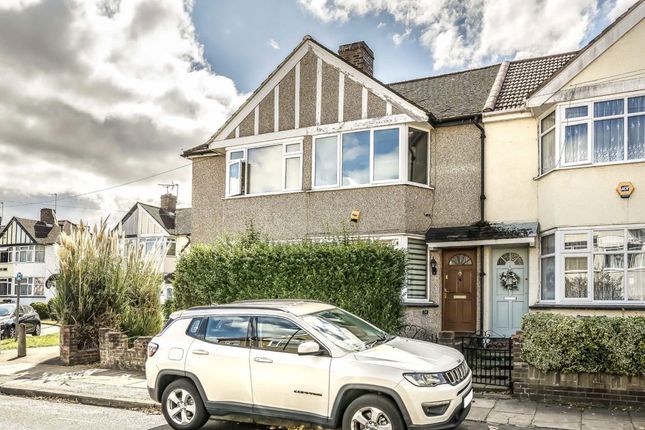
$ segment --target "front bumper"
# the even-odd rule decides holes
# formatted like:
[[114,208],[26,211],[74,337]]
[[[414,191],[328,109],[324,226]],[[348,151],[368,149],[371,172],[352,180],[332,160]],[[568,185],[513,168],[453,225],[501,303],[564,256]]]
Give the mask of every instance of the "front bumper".
[[[458,426],[466,417],[470,409],[472,401],[464,407],[464,399],[472,390],[472,372],[463,381],[455,386],[445,384],[434,387],[418,387],[410,383],[405,379],[399,383],[395,390],[400,397],[407,410],[409,416],[408,429],[431,429],[435,430],[452,429]],[[424,404],[437,402],[450,402],[441,415],[428,416],[423,409]]]

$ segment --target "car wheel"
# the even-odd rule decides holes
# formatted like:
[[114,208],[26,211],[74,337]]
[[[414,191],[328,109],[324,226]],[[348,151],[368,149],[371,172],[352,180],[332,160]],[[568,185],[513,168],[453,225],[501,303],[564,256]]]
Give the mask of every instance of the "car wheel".
[[343,416],[342,425],[342,430],[405,430],[405,425],[397,406],[389,399],[381,395],[373,394],[368,394],[355,399],[346,409]]
[[34,336],[40,336],[41,332],[41,324],[36,324],[36,325],[32,334]]
[[204,407],[203,402],[196,387],[189,381],[184,379],[180,379],[173,382],[167,386],[163,393],[161,402],[163,414],[166,420],[171,427],[177,430],[195,430],[201,428],[208,421],[209,416]]
[[9,328],[7,332],[8,334],[8,339],[15,339],[16,337],[16,331],[14,326],[13,326]]

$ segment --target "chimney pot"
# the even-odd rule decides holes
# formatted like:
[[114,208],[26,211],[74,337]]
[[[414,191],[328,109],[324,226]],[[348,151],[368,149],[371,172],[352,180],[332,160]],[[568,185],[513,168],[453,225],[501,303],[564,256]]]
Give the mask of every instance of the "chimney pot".
[[41,208],[40,213],[40,221],[48,225],[57,225],[56,213],[54,209],[48,208]]
[[173,213],[176,211],[177,201],[177,196],[174,196],[176,195],[169,193],[167,193],[162,195],[160,201],[160,205],[161,209],[167,212]]
[[352,43],[341,45],[338,50],[339,56],[368,75],[373,77],[374,57],[374,53],[364,41],[360,41]]

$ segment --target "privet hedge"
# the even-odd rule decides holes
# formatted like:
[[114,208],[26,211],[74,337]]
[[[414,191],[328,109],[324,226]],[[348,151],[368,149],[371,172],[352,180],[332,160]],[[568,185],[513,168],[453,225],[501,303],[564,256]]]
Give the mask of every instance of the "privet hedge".
[[522,327],[524,339],[522,352],[526,362],[543,371],[557,371],[565,373],[574,373],[583,372],[592,373],[601,372],[619,375],[636,375],[645,374],[645,317],[576,317],[544,313],[531,313],[524,317]]
[[223,240],[211,245],[196,245],[178,261],[175,276],[175,295],[176,307],[180,309],[192,306],[213,303],[229,303],[237,300],[290,298],[311,299],[331,303],[354,313],[388,331],[398,331],[402,321],[401,290],[405,274],[405,252],[374,241],[338,241],[330,243],[271,244],[252,234],[237,240]]

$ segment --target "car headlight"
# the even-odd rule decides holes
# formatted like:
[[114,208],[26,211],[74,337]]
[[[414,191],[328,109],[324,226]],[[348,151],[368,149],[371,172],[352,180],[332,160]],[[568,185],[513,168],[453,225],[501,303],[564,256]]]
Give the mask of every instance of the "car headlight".
[[407,373],[403,375],[406,380],[417,386],[422,387],[433,387],[442,384],[447,383],[442,373]]

